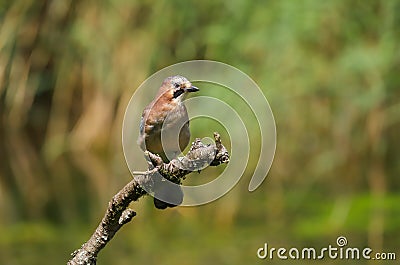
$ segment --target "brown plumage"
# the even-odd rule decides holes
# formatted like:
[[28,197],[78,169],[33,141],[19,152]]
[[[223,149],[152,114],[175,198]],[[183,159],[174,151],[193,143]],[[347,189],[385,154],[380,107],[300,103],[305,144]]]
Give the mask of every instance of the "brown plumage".
[[[200,90],[193,86],[185,77],[179,76],[173,76],[165,79],[156,96],[152,102],[144,109],[140,125],[140,132],[138,140],[139,145],[143,151],[147,150],[153,153],[160,155],[164,162],[168,162],[176,157],[189,143],[190,139],[189,120],[187,111],[183,101],[187,93]],[[160,181],[155,187],[155,197],[161,193],[167,196],[169,202],[166,203],[156,198],[153,199],[156,207],[162,209],[179,205],[183,199],[183,194],[180,187],[167,190]]]

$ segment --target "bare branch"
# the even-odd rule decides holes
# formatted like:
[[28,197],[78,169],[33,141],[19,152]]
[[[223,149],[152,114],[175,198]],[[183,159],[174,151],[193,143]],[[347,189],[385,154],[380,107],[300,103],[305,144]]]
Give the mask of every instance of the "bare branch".
[[127,223],[129,223],[136,214],[133,210],[127,208],[132,201],[136,201],[147,193],[143,187],[147,190],[151,190],[154,183],[152,177],[157,171],[164,177],[174,182],[179,184],[185,177],[189,173],[203,169],[207,165],[215,166],[229,162],[229,155],[226,148],[222,145],[219,133],[214,133],[215,144],[205,145],[198,138],[193,142],[190,150],[185,156],[173,160],[169,163],[165,164],[160,157],[147,151],[145,152],[156,169],[146,171],[141,174],[137,175],[116,194],[110,201],[106,212],[102,220],[89,240],[82,245],[79,249],[72,253],[72,258],[68,261],[68,265],[96,264],[97,256],[101,249],[103,249],[121,227]]

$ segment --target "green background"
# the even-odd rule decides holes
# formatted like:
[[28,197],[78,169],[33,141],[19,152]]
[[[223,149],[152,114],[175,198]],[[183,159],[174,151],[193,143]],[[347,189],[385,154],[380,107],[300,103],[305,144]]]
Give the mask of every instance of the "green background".
[[[246,191],[254,165],[250,164],[239,184],[223,198],[204,206],[161,211],[155,210],[149,197],[131,205],[139,215],[123,228],[99,255],[98,264],[287,264],[279,260],[258,260],[255,251],[265,243],[272,247],[325,247],[335,245],[337,236],[346,236],[351,247],[370,247],[376,252],[395,252],[400,259],[400,162],[400,2],[392,0],[380,1],[197,1],[75,1],[0,0],[0,264],[65,264],[71,252],[87,240],[99,222],[112,195],[131,179],[122,153],[121,130],[125,108],[135,89],[150,75],[166,66],[186,60],[205,59],[220,61],[237,67],[257,82],[271,105],[277,125],[277,148],[272,168],[262,186],[253,193]],[[193,121],[192,135],[211,135],[213,123],[206,125]],[[207,181],[216,177],[222,168],[202,172]],[[326,264],[353,262],[326,259],[318,262]]]

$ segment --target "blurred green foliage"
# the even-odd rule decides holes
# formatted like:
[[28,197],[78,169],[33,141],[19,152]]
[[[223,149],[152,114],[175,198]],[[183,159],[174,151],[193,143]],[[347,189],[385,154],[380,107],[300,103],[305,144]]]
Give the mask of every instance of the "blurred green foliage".
[[[335,242],[337,236],[345,235],[352,246],[369,246],[376,251],[398,251],[400,242],[399,143],[400,119],[400,2],[395,0],[377,1],[313,0],[291,1],[156,1],[74,1],[0,0],[0,214],[0,264],[43,264],[43,256],[49,264],[67,262],[69,254],[88,238],[100,219],[110,197],[131,178],[124,162],[120,137],[124,110],[135,88],[150,75],[163,67],[186,60],[205,59],[221,61],[239,68],[255,80],[263,90],[270,103],[276,119],[278,140],[275,159],[268,178],[259,189],[252,193],[247,192],[251,166],[236,187],[226,196],[211,204],[194,208],[182,208],[161,212],[153,209],[151,201],[146,198],[131,206],[139,213],[133,222],[122,229],[100,255],[98,264],[251,264],[257,262],[256,250],[266,242],[274,246],[326,246]],[[192,134],[206,136],[219,125],[209,121],[193,120]],[[219,169],[209,172],[206,179],[212,179]],[[257,145],[257,135],[250,140]]]

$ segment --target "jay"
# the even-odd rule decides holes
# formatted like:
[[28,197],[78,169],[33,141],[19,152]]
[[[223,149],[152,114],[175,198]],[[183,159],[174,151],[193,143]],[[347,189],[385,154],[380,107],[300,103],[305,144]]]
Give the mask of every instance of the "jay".
[[[181,152],[189,143],[190,139],[189,120],[187,111],[183,101],[186,95],[191,92],[199,91],[199,89],[191,84],[185,77],[176,75],[165,79],[153,101],[149,103],[142,113],[138,143],[140,147],[143,151],[147,150],[152,153],[157,154],[167,163],[178,156]],[[183,193],[180,186],[175,186],[165,185],[165,180],[155,180],[154,189],[154,206],[159,209],[164,209],[168,207],[174,207],[181,204],[183,200]],[[166,198],[167,202],[158,199],[158,197]]]

